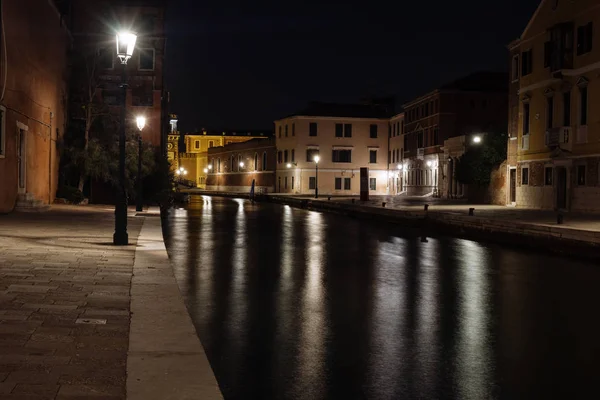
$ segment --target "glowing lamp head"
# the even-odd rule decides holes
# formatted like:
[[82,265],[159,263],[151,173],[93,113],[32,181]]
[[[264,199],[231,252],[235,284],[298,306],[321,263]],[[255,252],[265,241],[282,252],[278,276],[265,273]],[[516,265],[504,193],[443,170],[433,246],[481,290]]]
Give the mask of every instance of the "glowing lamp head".
[[137,126],[140,131],[141,131],[144,129],[146,122],[146,118],[143,116],[138,116],[136,119]]
[[204,168],[203,172],[206,173],[208,173],[208,168]]
[[208,166],[208,170],[212,170],[212,165],[209,164]]
[[177,170],[176,173],[177,175],[181,175],[181,170]]
[[292,166],[291,163],[287,163],[286,167],[289,168],[293,167]]
[[427,161],[427,163],[426,163],[428,167],[431,167],[432,166],[432,162],[431,161]]
[[320,156],[319,155],[315,155],[313,159],[315,163],[319,163],[320,159]]
[[473,139],[473,143],[477,144],[481,143],[482,140],[480,136],[474,136]]
[[137,35],[131,32],[123,31],[124,32],[119,32],[116,36],[117,55],[120,60],[122,64],[126,64],[133,54],[137,38]]
[[242,162],[240,162],[239,165],[242,169],[244,167],[244,163]]
[[402,164],[398,164],[397,167],[398,170],[402,170],[403,169],[403,165]]

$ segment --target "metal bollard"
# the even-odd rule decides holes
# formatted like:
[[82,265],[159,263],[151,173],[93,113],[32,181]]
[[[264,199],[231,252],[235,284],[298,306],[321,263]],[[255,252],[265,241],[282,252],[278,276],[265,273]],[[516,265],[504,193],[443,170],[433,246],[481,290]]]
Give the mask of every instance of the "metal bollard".
[[330,201],[331,200],[331,196],[328,196],[328,200]]
[[557,215],[557,224],[563,224],[564,219],[564,215],[563,214],[559,212]]
[[475,208],[469,208],[469,214],[467,215],[471,216],[474,216],[474,212]]
[[427,212],[429,207],[429,204],[425,204],[424,207],[424,211]]
[[382,207],[385,208],[386,206],[386,202],[382,202]]

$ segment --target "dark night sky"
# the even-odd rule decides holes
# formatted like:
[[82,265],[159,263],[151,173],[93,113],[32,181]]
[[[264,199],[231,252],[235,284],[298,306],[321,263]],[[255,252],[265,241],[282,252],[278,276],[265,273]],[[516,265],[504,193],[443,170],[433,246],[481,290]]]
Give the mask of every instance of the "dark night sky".
[[508,61],[506,45],[520,35],[540,0],[499,0],[361,1],[351,0],[335,2],[313,0],[295,1],[227,1],[171,0],[168,12],[167,84],[171,92],[171,110],[179,114],[181,131],[188,132],[204,127],[221,129],[272,129],[272,121],[301,108],[310,100],[352,102],[369,95],[395,95],[400,103],[411,99],[463,75],[480,69],[506,70]]

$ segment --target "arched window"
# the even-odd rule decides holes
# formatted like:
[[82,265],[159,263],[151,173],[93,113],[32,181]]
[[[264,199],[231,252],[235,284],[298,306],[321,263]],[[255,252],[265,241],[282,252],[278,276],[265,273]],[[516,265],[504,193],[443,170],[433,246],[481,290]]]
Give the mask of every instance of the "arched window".
[[230,172],[233,172],[234,170],[234,162],[235,160],[233,154],[230,158]]
[[267,154],[268,153],[264,152],[262,158],[262,170],[265,171],[267,170]]
[[258,171],[258,157],[257,153],[255,153],[254,158],[254,170],[257,171]]
[[221,170],[221,161],[219,157],[217,160],[217,172],[219,172],[220,174]]
[[212,171],[209,171],[209,173],[212,172],[217,172],[216,168],[215,170],[216,164],[215,165],[215,160],[214,157],[211,161],[212,167]]

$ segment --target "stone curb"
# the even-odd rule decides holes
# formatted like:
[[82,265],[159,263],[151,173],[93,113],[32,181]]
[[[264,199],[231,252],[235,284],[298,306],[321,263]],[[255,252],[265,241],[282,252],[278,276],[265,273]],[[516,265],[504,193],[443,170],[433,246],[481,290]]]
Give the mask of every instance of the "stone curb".
[[131,290],[131,321],[127,367],[127,400],[162,400],[223,399],[215,377],[185,306],[168,257],[163,239],[160,218],[145,218],[136,249]]

